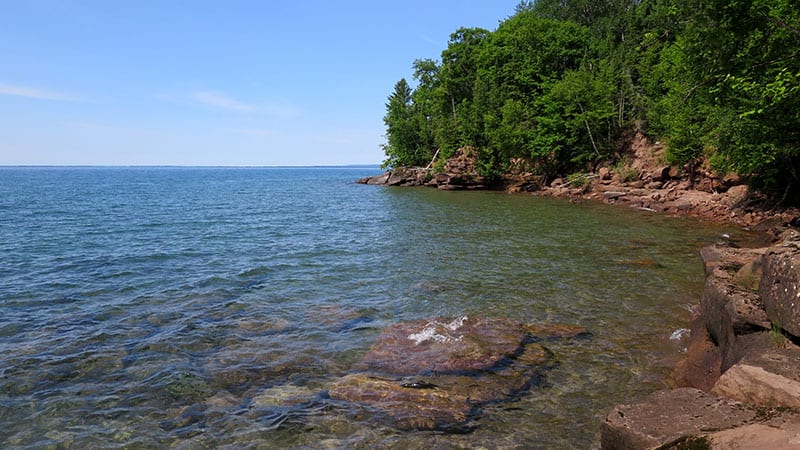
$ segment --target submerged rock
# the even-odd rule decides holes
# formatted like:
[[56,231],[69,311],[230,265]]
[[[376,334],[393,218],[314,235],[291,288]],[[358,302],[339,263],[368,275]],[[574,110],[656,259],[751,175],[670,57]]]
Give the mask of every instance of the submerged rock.
[[491,402],[511,400],[540,382],[545,371],[554,366],[553,353],[535,341],[591,336],[584,328],[565,325],[530,325],[503,318],[464,317],[455,318],[439,318],[406,322],[391,325],[382,333],[356,366],[361,372],[350,374],[334,382],[329,389],[331,399],[357,403],[390,418],[395,426],[402,429],[435,429],[456,432],[469,431],[474,425],[469,421],[478,406]]
[[441,318],[398,323],[389,327],[378,337],[357,368],[387,373],[403,375],[463,372],[488,369],[503,358],[511,355],[519,350],[527,334],[520,325],[506,319],[484,318],[472,318],[464,317],[452,319]]
[[465,395],[438,387],[424,388],[404,387],[404,383],[399,380],[380,378],[361,373],[347,375],[334,383],[329,392],[330,398],[355,402],[380,410],[392,418],[399,429],[438,429],[465,423],[469,417],[472,407]]
[[251,406],[256,407],[287,406],[292,406],[301,404],[312,400],[317,394],[317,392],[305,386],[299,386],[292,384],[284,384],[271,387],[263,390],[252,398]]

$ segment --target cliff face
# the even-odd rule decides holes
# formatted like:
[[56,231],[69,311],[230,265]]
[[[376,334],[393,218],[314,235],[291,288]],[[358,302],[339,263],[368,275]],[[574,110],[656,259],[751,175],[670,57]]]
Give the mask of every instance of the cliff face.
[[677,389],[658,392],[639,402],[615,407],[602,424],[602,448],[607,449],[687,448],[752,448],[800,448],[800,314],[800,234],[788,229],[775,246],[757,249],[709,247],[701,251],[706,273],[706,282],[685,358],[673,373]]

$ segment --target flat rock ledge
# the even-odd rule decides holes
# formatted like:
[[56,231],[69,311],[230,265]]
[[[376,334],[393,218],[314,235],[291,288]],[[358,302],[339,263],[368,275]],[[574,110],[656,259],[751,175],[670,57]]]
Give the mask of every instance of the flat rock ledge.
[[705,289],[693,323],[685,357],[672,374],[677,389],[659,391],[640,401],[616,406],[601,424],[601,447],[605,449],[800,449],[800,314],[800,234],[790,229],[771,248],[743,249],[716,246],[704,248],[700,253],[706,272]]
[[640,402],[616,406],[602,424],[601,445],[603,449],[774,449],[800,449],[800,416],[794,413],[757,407],[692,388],[680,388],[670,391],[658,391]]

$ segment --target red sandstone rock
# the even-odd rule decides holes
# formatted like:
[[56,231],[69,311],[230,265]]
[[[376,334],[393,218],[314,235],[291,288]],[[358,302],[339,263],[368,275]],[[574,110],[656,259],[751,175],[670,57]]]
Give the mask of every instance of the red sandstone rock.
[[527,388],[542,370],[548,368],[554,356],[546,348],[532,343],[524,347],[523,351],[510,362],[484,373],[468,375],[451,374],[396,378],[378,377],[364,373],[350,374],[336,381],[329,389],[329,395],[336,400],[355,402],[381,412],[392,419],[394,425],[402,429],[440,429],[452,431],[462,431],[472,427],[468,422],[474,407],[487,403],[508,400]]
[[513,354],[520,349],[527,334],[520,324],[507,319],[491,318],[474,318],[465,316],[460,318],[440,318],[399,323],[390,326],[379,336],[357,366],[360,369],[402,375],[409,375],[425,373],[448,373],[481,370],[490,368],[503,358]]
[[792,421],[792,422],[773,424],[751,424],[710,434],[706,439],[711,449],[720,450],[743,450],[747,449],[758,450],[774,449],[789,450],[800,450],[800,422]]
[[771,249],[764,257],[762,278],[760,282],[759,293],[763,300],[767,315],[775,325],[795,336],[800,336],[800,250],[793,246],[793,241],[785,241],[786,247],[779,247]]
[[792,346],[784,349],[773,348],[765,351],[753,352],[734,365],[723,374],[713,388],[713,393],[751,404],[772,407],[783,407],[800,408],[800,373],[798,369],[800,365],[800,348]]
[[509,400],[538,382],[544,371],[552,368],[553,354],[543,346],[533,343],[534,338],[541,340],[591,336],[585,328],[565,325],[524,324],[507,319],[493,318],[465,318],[440,318],[399,323],[388,327],[376,340],[370,349],[355,367],[366,372],[348,375],[333,383],[329,390],[331,398],[360,404],[381,412],[399,428],[463,430],[467,426],[472,408],[490,402]]
[[656,392],[640,402],[617,406],[610,412],[601,426],[601,447],[605,450],[627,450],[650,449],[673,443],[682,439],[702,434],[707,431],[730,429],[753,421],[757,415],[756,410],[735,401],[723,398],[692,388],[682,388],[673,390]]
[[732,281],[732,275],[721,267],[716,267],[707,278],[701,302],[701,311],[712,339],[723,349],[723,353],[729,352],[729,348],[733,343],[734,336],[757,332],[769,329],[771,325],[764,310],[761,300],[756,293],[742,289],[734,285]]
[[364,374],[350,374],[335,382],[328,391],[332,399],[356,402],[378,409],[393,419],[400,429],[436,429],[466,422],[472,408],[466,396],[436,387],[421,389],[410,387],[404,387],[402,381],[375,377]]
[[678,387],[692,387],[706,391],[710,391],[716,383],[720,376],[722,363],[722,350],[711,341],[703,317],[699,317],[692,322],[690,338],[685,356],[676,366],[673,372],[672,377]]

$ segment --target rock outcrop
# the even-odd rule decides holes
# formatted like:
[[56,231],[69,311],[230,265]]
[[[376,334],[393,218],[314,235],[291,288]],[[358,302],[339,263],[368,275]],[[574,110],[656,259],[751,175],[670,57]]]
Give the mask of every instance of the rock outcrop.
[[379,175],[360,179],[357,183],[362,184],[396,186],[425,186],[432,187],[442,190],[468,190],[501,189],[515,192],[530,191],[539,189],[538,178],[529,173],[522,172],[520,167],[515,167],[500,180],[496,180],[492,183],[479,173],[477,165],[477,150],[471,147],[464,147],[457,150],[454,155],[446,160],[443,168],[439,171],[431,167],[398,167]]
[[602,425],[602,445],[603,449],[690,448],[800,448],[800,346],[800,316],[800,249],[797,232],[788,231],[778,245],[762,249],[742,249],[719,247],[704,248],[701,253],[707,276],[705,288],[684,361],[679,364],[674,373],[675,382],[684,388],[658,392],[639,402],[618,406],[610,412]]

